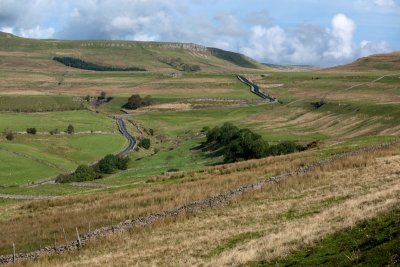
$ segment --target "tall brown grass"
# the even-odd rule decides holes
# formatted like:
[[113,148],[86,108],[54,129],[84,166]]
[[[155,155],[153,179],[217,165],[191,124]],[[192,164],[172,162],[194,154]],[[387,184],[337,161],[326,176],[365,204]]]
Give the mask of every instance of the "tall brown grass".
[[160,222],[150,227],[132,230],[129,234],[116,235],[106,239],[93,242],[81,251],[67,254],[55,258],[41,259],[35,266],[77,266],[81,265],[100,266],[142,266],[147,265],[176,266],[200,265],[207,266],[242,265],[252,260],[263,259],[271,259],[285,255],[298,248],[311,245],[325,235],[352,225],[360,221],[375,216],[380,212],[394,208],[400,204],[400,178],[398,174],[400,170],[400,157],[398,153],[399,145],[392,148],[335,162],[331,165],[300,176],[291,177],[279,183],[270,185],[256,192],[247,194],[228,206],[188,216],[182,216],[173,221]]

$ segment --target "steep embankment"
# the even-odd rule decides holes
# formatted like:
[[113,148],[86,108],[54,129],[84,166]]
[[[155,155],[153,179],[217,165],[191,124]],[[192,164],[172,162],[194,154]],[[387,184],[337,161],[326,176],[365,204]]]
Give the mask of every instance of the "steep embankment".
[[52,40],[41,40],[16,37],[10,34],[0,32],[0,68],[7,68],[12,67],[28,69],[48,69],[49,67],[57,69],[66,69],[61,64],[51,61],[54,56],[65,57],[76,57],[95,64],[119,67],[125,67],[136,66],[151,71],[185,71],[216,72],[229,72],[242,69],[268,69],[265,66],[241,54],[203,46],[195,44],[181,43],[144,42],[130,41],[74,41]]

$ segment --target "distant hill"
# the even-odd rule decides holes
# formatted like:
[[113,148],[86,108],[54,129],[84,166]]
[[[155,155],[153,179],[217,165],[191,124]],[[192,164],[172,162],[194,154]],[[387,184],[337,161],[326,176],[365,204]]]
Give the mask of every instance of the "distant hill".
[[207,47],[195,44],[184,43],[151,42],[129,41],[75,41],[53,40],[43,40],[23,38],[18,38],[11,34],[0,32],[0,67],[40,68],[51,68],[58,69],[67,67],[53,61],[52,57],[74,57],[94,64],[119,67],[129,67],[133,66],[146,69],[150,71],[165,72],[173,72],[189,70],[193,70],[201,72],[231,72],[242,71],[248,69],[268,69],[267,67],[244,55],[215,48]]
[[391,52],[393,53],[379,54],[373,55],[366,57],[361,58],[357,60],[350,64],[344,65],[326,69],[326,70],[349,71],[373,71],[380,70],[393,71],[400,70],[400,52]]
[[320,68],[310,65],[285,65],[279,64],[261,63],[264,65],[270,68],[283,71],[299,71],[312,70],[316,70]]

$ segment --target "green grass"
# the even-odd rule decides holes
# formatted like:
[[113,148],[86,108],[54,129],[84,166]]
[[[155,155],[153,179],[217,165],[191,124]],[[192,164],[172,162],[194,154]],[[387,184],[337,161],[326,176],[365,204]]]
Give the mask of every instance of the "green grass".
[[107,154],[120,151],[126,143],[126,139],[119,134],[111,135],[94,134],[92,135],[54,136],[49,135],[40,137],[24,136],[20,136],[11,142],[4,141],[0,142],[0,160],[2,163],[0,166],[0,186],[12,186],[26,184],[34,181],[56,176],[61,173],[71,171],[76,168],[78,164],[88,164],[94,162]]
[[201,138],[194,138],[194,139],[178,143],[172,143],[155,154],[145,156],[141,157],[137,151],[132,155],[132,159],[129,165],[129,169],[96,181],[95,182],[103,184],[118,185],[137,183],[143,183],[149,180],[150,176],[159,175],[172,169],[176,169],[178,171],[186,171],[201,168],[212,165],[220,161],[220,158],[207,158],[201,151],[194,149],[201,143]]
[[41,96],[10,96],[4,95],[0,97],[0,111],[30,112],[58,111],[73,110],[83,109],[84,107],[83,103],[75,101],[73,101],[73,98],[68,96],[51,95]]
[[204,126],[213,127],[224,123],[225,122],[233,122],[239,125],[243,125],[245,120],[250,116],[270,109],[270,105],[261,105],[259,106],[236,108],[213,109],[201,110],[194,110],[186,111],[150,113],[133,116],[133,120],[136,120],[148,128],[152,128],[159,132],[165,133],[171,135],[177,135],[189,131],[199,132]]
[[328,236],[324,238],[312,247],[303,249],[294,253],[286,258],[268,262],[264,261],[250,263],[249,266],[397,266],[400,262],[400,210],[396,210],[381,215],[377,218],[361,223],[354,227]]
[[0,113],[0,129],[10,129],[14,131],[24,131],[28,128],[35,127],[38,132],[46,131],[47,132],[56,129],[61,131],[65,131],[68,125],[71,124],[75,127],[75,132],[86,131],[115,131],[117,130],[115,122],[103,115],[84,110],[78,111],[49,112],[43,113]]

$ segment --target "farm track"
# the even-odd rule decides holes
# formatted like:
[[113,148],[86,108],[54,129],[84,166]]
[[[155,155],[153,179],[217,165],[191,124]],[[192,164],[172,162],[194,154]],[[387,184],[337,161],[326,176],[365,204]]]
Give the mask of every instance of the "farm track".
[[[136,227],[142,227],[153,224],[155,222],[167,218],[173,218],[183,213],[190,213],[203,211],[228,204],[233,200],[242,195],[248,192],[258,190],[269,184],[278,183],[286,178],[308,173],[320,167],[328,165],[336,161],[345,159],[350,157],[381,150],[400,143],[400,139],[392,142],[379,144],[361,148],[351,151],[335,155],[327,159],[323,159],[298,169],[292,172],[286,173],[265,179],[252,183],[243,185],[239,187],[205,199],[188,203],[171,209],[154,213],[147,216],[122,222],[115,225],[107,226],[99,228],[84,235],[78,240],[62,245],[56,247],[52,246],[45,247],[39,250],[27,253],[19,253],[15,255],[15,261],[22,260],[33,260],[42,256],[58,254],[68,251],[76,250],[84,246],[86,242],[106,237],[115,233],[122,233]],[[14,262],[14,255],[0,255],[0,264],[6,264]]]

